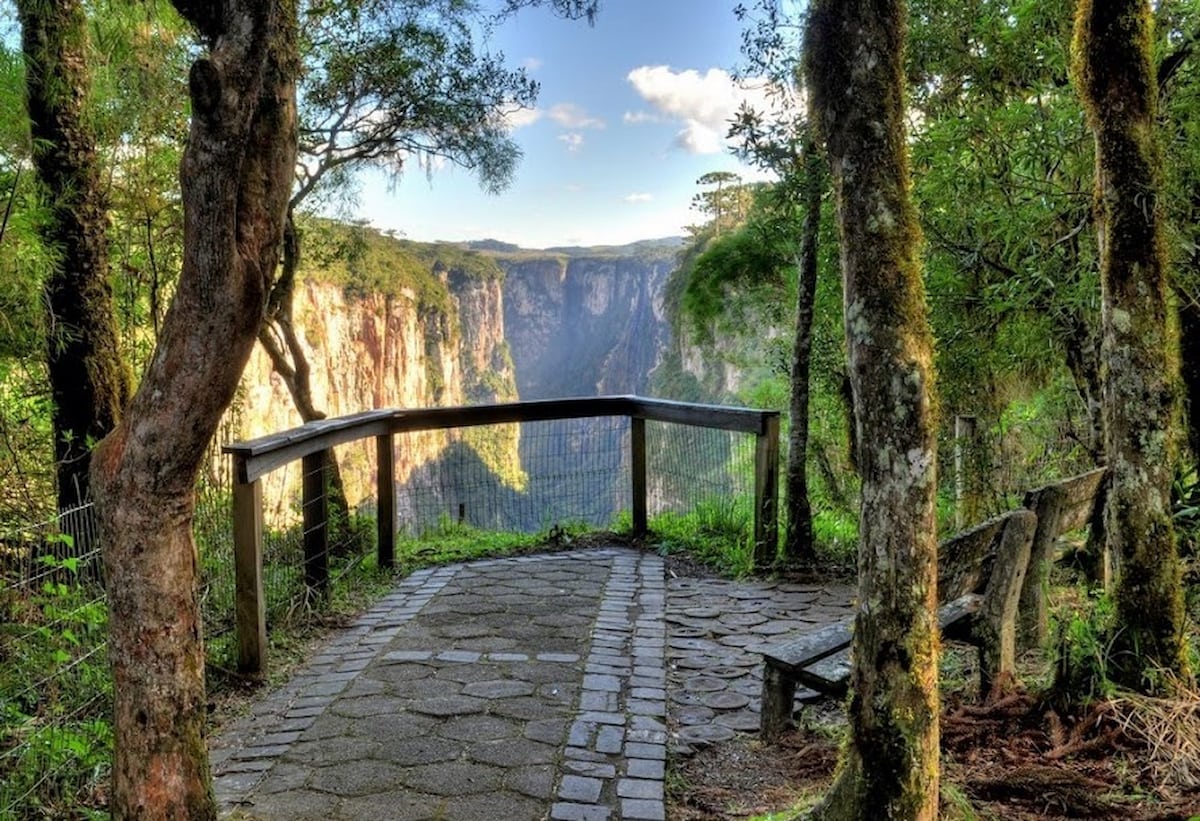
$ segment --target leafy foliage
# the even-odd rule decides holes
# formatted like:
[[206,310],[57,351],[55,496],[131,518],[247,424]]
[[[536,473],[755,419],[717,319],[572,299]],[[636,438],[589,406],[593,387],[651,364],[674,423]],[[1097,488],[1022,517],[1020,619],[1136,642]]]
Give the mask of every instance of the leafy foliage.
[[299,273],[301,277],[341,285],[349,297],[362,298],[377,295],[394,297],[405,294],[414,299],[421,310],[434,310],[449,313],[451,297],[447,285],[438,275],[451,272],[473,279],[499,279],[504,274],[492,258],[448,244],[426,244],[397,239],[361,224],[344,224],[317,218],[305,218],[303,224],[306,250]]
[[1094,235],[1091,225],[1092,160],[1090,135],[1066,78],[1072,4],[1066,2],[1009,4],[982,1],[963,4],[914,3],[909,72],[914,104],[922,114],[913,148],[915,192],[929,246],[926,281],[938,345],[938,367],[948,411],[974,413],[995,419],[1018,385],[1043,384],[1063,358],[1046,358],[1047,348],[1067,353],[1081,392],[1094,391],[1099,301]]
[[301,154],[294,205],[314,193],[333,191],[349,182],[348,174],[355,166],[374,163],[398,173],[409,160],[428,163],[438,156],[477,171],[485,188],[494,192],[508,185],[520,153],[508,135],[504,113],[532,105],[538,87],[522,70],[506,68],[503,56],[486,53],[476,42],[477,26],[484,24],[476,4],[459,0],[337,0],[307,3],[301,10],[304,71],[300,88]]

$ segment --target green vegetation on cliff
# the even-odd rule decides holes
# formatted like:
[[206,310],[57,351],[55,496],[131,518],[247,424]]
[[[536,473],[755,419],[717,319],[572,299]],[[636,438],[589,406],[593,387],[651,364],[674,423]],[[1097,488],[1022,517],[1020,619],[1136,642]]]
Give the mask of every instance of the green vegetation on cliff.
[[439,274],[452,272],[477,280],[501,280],[505,274],[492,257],[448,243],[421,243],[395,238],[363,224],[349,224],[308,216],[303,225],[306,246],[299,277],[341,286],[348,297],[363,298],[372,294],[394,295],[411,294],[421,310],[451,311],[451,296],[446,281]]

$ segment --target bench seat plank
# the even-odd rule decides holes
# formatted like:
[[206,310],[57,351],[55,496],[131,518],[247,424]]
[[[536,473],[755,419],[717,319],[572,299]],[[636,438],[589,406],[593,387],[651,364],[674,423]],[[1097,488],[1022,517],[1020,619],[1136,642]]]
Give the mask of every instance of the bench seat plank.
[[797,669],[795,675],[798,682],[811,689],[824,694],[840,697],[846,694],[851,673],[850,658],[850,648],[848,647],[807,667]]
[[848,647],[851,639],[851,633],[854,617],[851,616],[784,642],[759,644],[756,649],[771,663],[795,675],[801,670]]
[[[769,680],[782,678],[797,682],[817,692],[840,697],[846,693],[851,672],[850,661],[850,648],[853,617],[849,617],[797,638],[774,644],[762,644],[756,648],[773,674]],[[939,627],[944,635],[956,635],[969,629],[970,620],[982,609],[984,598],[982,594],[968,593],[940,607],[938,613]],[[780,709],[786,710],[790,718],[791,704],[780,704]]]
[[[848,617],[809,633],[780,643],[762,643],[755,649],[773,664],[793,673],[811,666],[849,647],[854,617]],[[982,606],[983,595],[971,593],[962,596],[940,607],[938,613],[939,627],[943,631],[976,614]]]

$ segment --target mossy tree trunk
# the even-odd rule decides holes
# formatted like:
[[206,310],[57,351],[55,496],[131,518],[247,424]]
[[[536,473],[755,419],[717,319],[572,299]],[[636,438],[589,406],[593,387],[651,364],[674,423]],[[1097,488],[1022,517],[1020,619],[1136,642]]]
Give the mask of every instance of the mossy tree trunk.
[[181,169],[184,222],[184,266],[149,368],[121,423],[96,449],[92,470],[109,582],[109,652],[113,670],[115,744],[111,809],[115,819],[216,819],[203,729],[205,720],[204,665],[198,592],[198,554],[192,535],[195,479],[217,425],[232,399],[264,315],[267,294],[275,274],[296,153],[295,78],[298,63],[294,3],[235,0],[214,4],[175,0],[176,9],[196,28],[207,50],[190,68],[191,127]]
[[1110,672],[1124,685],[1144,690],[1159,688],[1163,683],[1157,671],[1187,675],[1181,574],[1170,510],[1172,463],[1170,432],[1175,379],[1167,312],[1165,262],[1158,191],[1158,156],[1154,141],[1157,89],[1151,59],[1153,18],[1149,0],[1081,0],[1077,10],[1073,60],[1075,78],[1096,142],[1096,215],[1101,257],[1103,394],[1106,455],[1112,478],[1105,513],[1106,549],[1115,566],[1117,618],[1114,630]]
[[937,550],[935,510],[936,432],[933,396],[932,346],[919,262],[919,230],[911,200],[905,131],[903,55],[906,9],[903,0],[817,0],[810,9],[805,58],[816,117],[826,143],[838,212],[847,340],[862,485],[858,606],[855,618],[849,707],[850,735],[834,785],[812,816],[821,819],[933,819],[937,816],[939,772],[936,593]]
[[88,499],[91,448],[113,429],[128,399],[129,380],[120,355],[108,270],[105,199],[94,138],[86,113],[91,78],[87,63],[87,21],[80,0],[17,0],[25,67],[27,105],[33,138],[33,160],[48,203],[48,218],[41,231],[45,241],[59,256],[45,284],[47,368],[53,402],[52,419],[59,510],[73,507]]
[[819,237],[821,201],[824,188],[824,161],[819,155],[815,141],[811,137],[805,140],[803,151],[803,204],[805,211],[800,248],[797,258],[797,309],[791,369],[790,418],[786,472],[787,529],[785,534],[784,553],[788,558],[807,563],[816,562],[812,515],[808,490],[807,471],[809,432],[809,404],[811,373],[812,330],[818,267]]

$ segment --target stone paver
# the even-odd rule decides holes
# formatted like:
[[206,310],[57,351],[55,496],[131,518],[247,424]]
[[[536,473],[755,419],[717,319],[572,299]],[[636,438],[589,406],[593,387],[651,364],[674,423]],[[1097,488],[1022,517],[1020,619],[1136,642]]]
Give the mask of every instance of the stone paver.
[[849,589],[705,579],[666,579],[661,557],[617,547],[479,561],[415,572],[348,629],[339,633],[286,684],[263,699],[210,746],[217,793],[223,812],[263,819],[340,821],[344,819],[663,819],[666,764],[669,750],[679,755],[756,728],[762,663],[753,646],[782,633],[807,630],[848,613]]
[[[687,755],[704,746],[732,738],[738,732],[758,732],[762,674],[762,660],[755,647],[780,635],[805,632],[849,615],[853,588],[848,585],[825,585],[690,578],[675,578],[668,583],[668,605],[665,618],[670,638],[667,646],[669,707],[672,754]],[[820,699],[821,695],[799,687],[796,695],[797,705]]]

